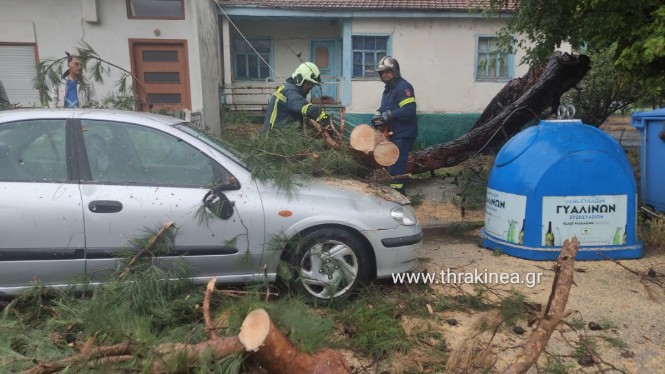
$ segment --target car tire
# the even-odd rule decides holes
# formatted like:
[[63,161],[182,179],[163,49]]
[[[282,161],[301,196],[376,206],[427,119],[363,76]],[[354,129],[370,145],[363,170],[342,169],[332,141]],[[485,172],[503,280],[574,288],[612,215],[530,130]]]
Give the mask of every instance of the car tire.
[[370,271],[370,258],[366,244],[355,235],[348,231],[338,228],[322,228],[305,234],[299,244],[290,249],[286,257],[290,267],[290,282],[291,287],[311,299],[326,302],[343,299],[352,294],[357,288],[368,280]]

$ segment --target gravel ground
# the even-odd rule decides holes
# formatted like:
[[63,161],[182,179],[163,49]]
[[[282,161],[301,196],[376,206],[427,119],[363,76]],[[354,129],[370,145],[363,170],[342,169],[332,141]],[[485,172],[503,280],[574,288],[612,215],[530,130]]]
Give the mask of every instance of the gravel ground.
[[[603,360],[627,373],[665,373],[665,291],[662,287],[650,285],[644,279],[612,261],[580,261],[576,263],[575,283],[568,302],[567,309],[574,312],[567,320],[582,319],[586,327],[583,333],[596,338],[600,355]],[[476,245],[478,230],[473,231],[464,236],[450,236],[450,226],[456,223],[482,221],[483,212],[466,212],[465,217],[461,217],[459,210],[446,196],[454,196],[456,187],[438,178],[414,180],[408,192],[410,197],[418,195],[423,202],[416,207],[418,218],[426,229],[425,244],[419,255],[427,260],[427,272],[439,273],[443,270],[451,269],[455,272],[471,272],[475,271],[520,273],[523,277],[528,273],[542,273],[540,284],[530,288],[526,284],[508,285],[493,284],[497,289],[508,290],[512,288],[525,295],[530,301],[546,305],[553,279],[552,266],[555,262],[525,260],[505,255],[497,255]],[[493,341],[493,347],[498,358],[494,368],[499,370],[511,362],[517,347],[524,343],[531,329],[524,324],[525,335],[518,335],[509,330],[501,331]],[[478,313],[451,312],[446,318],[454,318],[460,321],[459,325],[442,327],[449,344],[453,348],[469,336],[475,334],[472,327],[482,316]],[[665,274],[665,249],[656,249],[647,249],[645,257],[637,260],[621,260],[621,264],[638,272],[645,273],[652,268],[660,275]],[[569,343],[577,338],[573,331],[560,325],[560,331],[553,334],[546,351],[558,355],[571,355],[575,348]],[[598,366],[583,368],[575,362],[575,358],[567,358],[570,371],[599,372]],[[587,324],[592,321],[604,326],[605,330],[591,331]],[[626,344],[622,348],[608,343],[607,337]],[[449,291],[449,287],[435,284],[444,293]],[[540,365],[544,365],[548,355],[541,355]],[[652,278],[665,281],[664,277]]]

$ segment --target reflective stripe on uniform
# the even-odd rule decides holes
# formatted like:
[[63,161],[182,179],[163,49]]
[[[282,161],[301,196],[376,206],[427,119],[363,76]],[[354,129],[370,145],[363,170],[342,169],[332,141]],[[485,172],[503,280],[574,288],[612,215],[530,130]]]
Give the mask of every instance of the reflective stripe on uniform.
[[417,100],[413,97],[411,97],[403,100],[399,103],[399,107],[402,107],[410,103],[415,103],[416,101]]
[[400,189],[404,187],[404,184],[402,183],[391,183],[389,186],[394,189]]
[[307,109],[313,104],[309,103],[305,105],[301,108],[301,113],[303,117],[305,117],[307,112]]
[[280,92],[286,87],[283,85],[276,90],[273,94],[276,98],[270,119],[270,128],[273,128],[276,120],[278,103],[281,101],[286,103],[286,97]]
[[321,112],[317,119],[315,120],[318,122],[319,122],[323,119],[327,118],[328,116],[326,112],[322,111]]

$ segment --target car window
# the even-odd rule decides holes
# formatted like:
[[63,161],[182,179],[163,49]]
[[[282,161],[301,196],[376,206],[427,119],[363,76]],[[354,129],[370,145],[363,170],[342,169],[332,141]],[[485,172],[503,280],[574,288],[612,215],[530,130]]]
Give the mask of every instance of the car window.
[[26,120],[0,124],[0,180],[25,181],[64,181],[68,179],[66,156],[66,120]]
[[193,136],[209,145],[232,160],[239,165],[248,170],[249,170],[249,166],[245,162],[240,159],[240,154],[231,144],[225,143],[222,140],[196,128],[190,123],[175,124],[175,127]]
[[208,157],[189,144],[171,135],[147,127],[119,122],[82,120],[83,136],[93,181],[105,183],[127,183],[145,185],[162,185],[204,187],[210,186],[215,179],[212,164]]

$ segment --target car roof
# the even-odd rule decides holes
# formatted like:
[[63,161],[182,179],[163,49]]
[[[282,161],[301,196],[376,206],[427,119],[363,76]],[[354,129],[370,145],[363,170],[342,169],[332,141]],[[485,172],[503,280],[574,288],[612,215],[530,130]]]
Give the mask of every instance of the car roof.
[[68,109],[63,108],[55,109],[40,109],[23,109],[4,111],[0,111],[0,122],[8,122],[29,119],[56,119],[63,118],[90,119],[148,124],[153,124],[158,123],[170,126],[186,121],[179,118],[152,113],[128,111],[104,109]]

